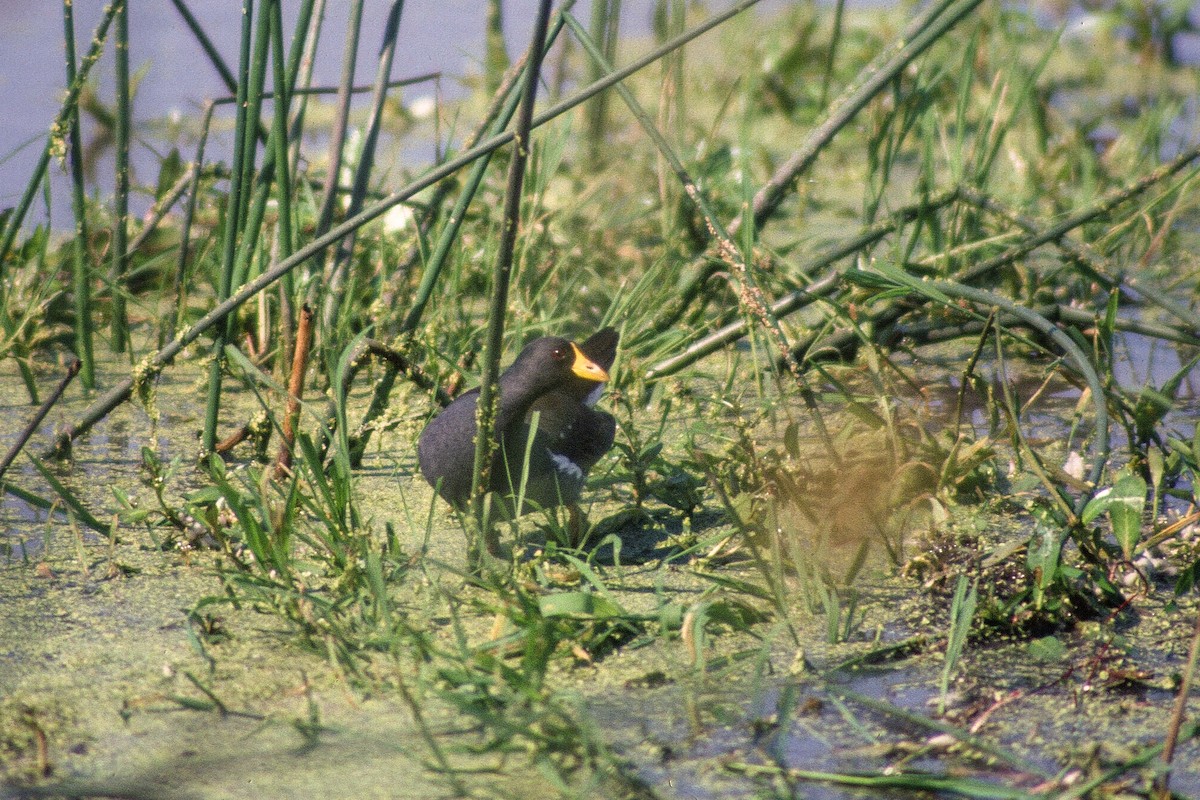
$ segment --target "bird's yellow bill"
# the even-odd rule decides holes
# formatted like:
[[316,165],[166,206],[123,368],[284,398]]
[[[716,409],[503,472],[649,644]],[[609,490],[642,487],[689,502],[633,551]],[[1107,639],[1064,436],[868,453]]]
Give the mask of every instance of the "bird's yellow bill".
[[607,371],[587,358],[577,345],[572,343],[572,348],[575,354],[575,359],[572,365],[572,372],[576,375],[587,380],[602,382],[609,380],[609,376]]

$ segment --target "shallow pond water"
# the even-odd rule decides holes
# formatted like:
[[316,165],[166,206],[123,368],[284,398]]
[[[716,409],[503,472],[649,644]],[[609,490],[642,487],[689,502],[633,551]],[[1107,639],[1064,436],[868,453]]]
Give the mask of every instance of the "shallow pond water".
[[[938,694],[946,596],[927,593],[882,563],[869,565],[856,582],[858,609],[841,643],[829,644],[825,619],[797,603],[786,620],[776,618],[745,630],[713,629],[702,669],[679,636],[658,636],[590,663],[562,663],[548,677],[556,692],[585,714],[631,775],[662,798],[794,796],[825,798],[913,796],[896,788],[860,788],[811,779],[811,773],[879,771],[898,764],[909,770],[952,771],[1000,786],[1074,769],[1083,777],[1162,737],[1173,696],[1170,676],[1181,669],[1196,604],[1190,597],[1167,609],[1165,583],[1113,619],[1057,636],[1062,651],[1036,649],[1028,640],[973,642],[953,684],[946,720],[1015,755],[1024,771],[953,745],[902,713],[930,717]],[[421,796],[445,792],[452,781],[434,769],[410,708],[394,693],[360,690],[321,656],[302,651],[277,616],[221,606],[215,622],[229,635],[210,641],[189,612],[202,598],[221,594],[213,552],[158,551],[145,531],[121,525],[115,542],[7,497],[0,512],[7,552],[0,570],[0,753],[10,755],[9,792],[30,781],[42,735],[51,773],[36,780],[72,792],[184,797]],[[159,420],[127,403],[76,446],[71,463],[54,468],[62,481],[95,510],[113,508],[113,486],[145,504],[153,498],[142,482],[141,448],[152,447],[163,460],[193,457],[200,422],[200,364],[185,362],[167,371],[158,388]],[[428,510],[432,493],[413,473],[412,442],[424,413],[420,398],[410,398],[397,427],[373,446],[356,484],[376,525],[393,524],[406,544],[434,564],[461,565],[464,539],[453,520],[436,508],[436,525],[422,542],[408,526]],[[712,585],[685,562],[671,563],[663,532],[626,527],[623,566],[604,566],[608,589],[630,610],[649,614],[663,595],[688,608]],[[425,723],[454,755],[471,789],[488,795],[551,796],[554,784],[520,760],[468,754],[479,730],[435,696],[421,697]],[[1184,796],[1200,796],[1200,747],[1183,742],[1172,787]],[[1056,436],[1077,397],[1066,387],[1047,395],[1043,436]],[[969,510],[953,524],[1020,537],[1021,522]],[[924,642],[889,662],[835,670],[846,660],[915,637]],[[39,434],[34,451],[87,404],[73,389]],[[10,419],[30,413],[12,375],[1,379]],[[759,575],[750,563],[733,561],[715,569],[724,579],[753,581]],[[28,489],[53,496],[26,461],[10,477]],[[225,407],[230,418],[253,412],[253,397],[234,391]],[[464,622],[469,635],[483,640],[494,621],[483,615]],[[600,781],[590,796],[624,796],[622,787]],[[173,493],[201,483],[185,465]],[[592,513],[602,515],[620,510],[602,498]],[[863,706],[856,694],[887,704],[885,709]]]

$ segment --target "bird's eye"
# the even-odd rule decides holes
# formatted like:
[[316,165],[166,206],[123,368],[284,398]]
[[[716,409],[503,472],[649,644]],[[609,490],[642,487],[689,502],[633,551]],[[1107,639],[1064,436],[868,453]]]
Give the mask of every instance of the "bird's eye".
[[555,347],[552,352],[553,359],[557,361],[561,361],[566,358],[567,352],[565,348],[559,347]]

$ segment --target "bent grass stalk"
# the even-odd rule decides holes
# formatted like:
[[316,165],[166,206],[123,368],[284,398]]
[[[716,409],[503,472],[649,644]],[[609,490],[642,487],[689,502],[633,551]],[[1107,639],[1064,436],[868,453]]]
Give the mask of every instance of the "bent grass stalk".
[[[1100,477],[1107,465],[1110,451],[1107,394],[1091,361],[1074,340],[1052,323],[1034,311],[997,294],[950,281],[918,280],[897,268],[887,264],[876,264],[872,271],[857,271],[852,274],[853,279],[869,283],[879,277],[894,287],[902,287],[912,293],[943,305],[952,306],[951,298],[960,298],[985,306],[996,307],[1020,319],[1051,340],[1065,352],[1076,370],[1088,384],[1095,415],[1096,442],[1093,461],[1087,480],[1093,491],[1099,487]],[[1065,497],[1076,518],[1091,498],[1090,492],[1084,491],[1072,504]]]

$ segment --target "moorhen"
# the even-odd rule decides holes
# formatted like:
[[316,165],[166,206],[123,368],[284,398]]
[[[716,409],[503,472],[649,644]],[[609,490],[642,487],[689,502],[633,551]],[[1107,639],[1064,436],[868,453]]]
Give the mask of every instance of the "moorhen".
[[[615,357],[619,335],[613,328],[604,328],[579,345],[560,337],[543,337],[530,342],[499,378],[497,416],[494,428],[498,441],[489,474],[488,489],[506,499],[505,507],[515,516],[534,508],[550,508],[565,504],[572,506],[573,527],[577,525],[574,504],[580,495],[588,472],[612,446],[615,435],[615,418],[592,407],[599,398]],[[459,396],[426,426],[418,441],[418,459],[422,474],[449,504],[464,511],[470,497],[476,434],[476,408],[479,391],[478,387]],[[525,469],[524,503],[519,510],[515,506]],[[533,412],[538,412],[538,425],[531,444],[529,440]]]

